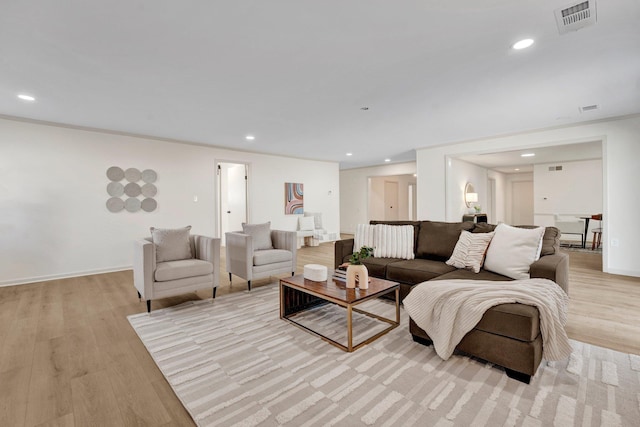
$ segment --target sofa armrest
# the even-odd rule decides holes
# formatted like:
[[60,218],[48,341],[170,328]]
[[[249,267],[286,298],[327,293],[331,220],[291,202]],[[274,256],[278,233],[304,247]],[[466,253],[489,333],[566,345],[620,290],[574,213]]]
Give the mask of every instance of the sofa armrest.
[[198,235],[194,235],[195,241],[195,247],[196,251],[195,256],[198,259],[210,262],[212,263],[214,268],[213,273],[213,279],[214,287],[217,287],[219,283],[220,267],[220,238],[214,238]]
[[298,236],[296,231],[271,230],[271,235],[272,243],[275,249],[280,249],[287,250],[292,252],[292,272],[296,272],[295,271],[297,264],[297,238]]
[[553,281],[559,285],[568,295],[569,293],[569,282],[568,278],[569,268],[569,255],[562,253],[556,253],[556,254],[544,256],[530,266],[530,278],[545,278]]
[[155,258],[155,248],[153,243],[145,239],[134,240],[133,262],[134,286],[145,300],[149,300],[153,299],[153,291],[154,273],[156,265]]
[[336,268],[343,263],[347,261],[349,257],[353,254],[354,244],[354,239],[352,238],[350,239],[336,240],[334,247],[334,268]]
[[225,232],[226,248],[226,266],[227,272],[248,280],[252,280],[253,254],[253,244],[251,236],[240,232]]

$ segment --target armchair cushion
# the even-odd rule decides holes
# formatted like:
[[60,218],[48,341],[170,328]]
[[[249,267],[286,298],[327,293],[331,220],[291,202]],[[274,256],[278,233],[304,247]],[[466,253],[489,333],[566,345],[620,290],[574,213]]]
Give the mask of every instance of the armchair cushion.
[[163,229],[151,227],[152,240],[156,250],[156,262],[159,263],[169,261],[189,259],[193,258],[189,234],[192,226],[189,226],[177,229]]
[[254,251],[253,258],[253,265],[258,266],[277,263],[281,262],[292,261],[292,252],[287,250],[279,249],[269,249],[267,250],[262,250]]
[[250,224],[242,223],[243,233],[248,235],[252,237],[253,245],[253,249],[256,250],[273,249],[273,244],[271,239],[270,222],[260,224]]
[[184,260],[179,260],[163,262],[157,264],[154,276],[155,276],[155,281],[160,282],[192,277],[207,275],[213,273],[213,264],[210,262],[197,259],[188,259]]

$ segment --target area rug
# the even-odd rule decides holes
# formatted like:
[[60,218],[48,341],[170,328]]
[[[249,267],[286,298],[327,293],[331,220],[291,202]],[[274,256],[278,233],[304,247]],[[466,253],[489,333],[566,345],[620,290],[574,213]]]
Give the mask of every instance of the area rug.
[[[203,300],[129,317],[130,322],[178,397],[199,426],[332,426],[575,426],[638,426],[640,421],[640,357],[573,341],[574,352],[571,358],[563,362],[543,363],[529,386],[508,378],[500,367],[457,354],[447,361],[441,360],[430,347],[413,342],[408,329],[408,316],[401,311],[401,326],[353,353],[347,353],[279,318],[279,298],[277,285],[270,285],[247,292],[225,295],[214,300]],[[305,321],[337,339],[346,339],[346,318],[344,309],[326,304],[306,314]],[[377,321],[364,316],[354,319],[356,344],[379,326]],[[395,306],[381,299],[367,303],[367,309],[392,318]]]

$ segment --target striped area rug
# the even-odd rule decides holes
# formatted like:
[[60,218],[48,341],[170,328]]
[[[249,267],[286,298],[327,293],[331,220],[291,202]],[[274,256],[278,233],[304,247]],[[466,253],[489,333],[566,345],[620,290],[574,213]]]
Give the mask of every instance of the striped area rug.
[[[353,353],[347,353],[279,318],[278,285],[270,285],[247,292],[225,295],[213,300],[189,302],[175,307],[130,316],[129,320],[178,397],[199,426],[332,426],[602,426],[640,426],[640,356],[630,355],[573,341],[574,353],[568,361],[542,364],[529,386],[508,378],[500,368],[468,357],[455,355],[447,361],[440,360],[433,349],[413,342],[408,331],[408,317],[403,310],[401,326]],[[313,325],[336,339],[346,340],[346,318],[344,310],[331,304],[312,310],[299,320]],[[366,316],[355,319],[356,344],[382,325]],[[394,304],[379,300],[367,303],[367,310],[393,317]]]

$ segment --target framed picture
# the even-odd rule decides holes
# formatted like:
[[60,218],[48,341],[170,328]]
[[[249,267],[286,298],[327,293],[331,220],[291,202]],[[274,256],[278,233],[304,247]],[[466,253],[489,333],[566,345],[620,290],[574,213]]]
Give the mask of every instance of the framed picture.
[[300,214],[304,213],[304,200],[303,183],[285,183],[285,215]]

